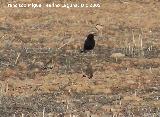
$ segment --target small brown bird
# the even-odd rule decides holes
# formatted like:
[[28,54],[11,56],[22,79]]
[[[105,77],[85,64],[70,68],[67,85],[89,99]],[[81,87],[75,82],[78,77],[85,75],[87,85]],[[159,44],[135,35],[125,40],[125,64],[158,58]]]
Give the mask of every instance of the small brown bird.
[[91,64],[90,63],[86,65],[83,71],[84,71],[84,73],[83,77],[88,77],[90,80],[93,76],[93,69]]
[[99,24],[97,24],[95,28],[99,31],[101,31],[103,29],[103,25]]
[[100,36],[101,38],[102,36],[104,26],[100,24],[97,24],[96,27],[95,27],[98,32]]

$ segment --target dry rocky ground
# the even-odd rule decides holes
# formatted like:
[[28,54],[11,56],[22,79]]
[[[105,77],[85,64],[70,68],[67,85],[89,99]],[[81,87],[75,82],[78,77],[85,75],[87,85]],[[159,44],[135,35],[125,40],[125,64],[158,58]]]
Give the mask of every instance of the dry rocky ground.
[[[25,2],[26,3],[39,2],[44,4],[53,2],[52,0],[18,0],[12,1],[6,0],[1,0],[0,5],[0,117],[160,117],[160,19],[160,0],[154,0],[83,0],[83,2],[90,3],[97,2],[101,4],[100,8],[74,8],[69,9],[61,8],[8,8],[7,3]],[[87,34],[91,31],[96,31],[95,24],[101,24],[103,28],[99,30],[96,39],[96,46],[94,50],[85,54],[81,54],[80,49]],[[84,77],[85,74],[93,74],[93,78]],[[55,2],[60,3],[67,2],[67,0],[56,1]],[[50,64],[45,64],[51,59]],[[126,55],[122,57],[116,55]],[[115,53],[121,53],[115,55]]]

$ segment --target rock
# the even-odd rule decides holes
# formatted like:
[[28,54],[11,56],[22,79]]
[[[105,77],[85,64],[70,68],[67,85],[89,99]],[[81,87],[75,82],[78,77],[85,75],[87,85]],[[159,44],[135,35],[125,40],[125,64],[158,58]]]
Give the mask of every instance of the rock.
[[117,59],[124,58],[125,56],[125,54],[119,53],[114,53],[109,57],[116,59],[116,63],[117,61]]
[[124,58],[125,56],[125,54],[119,53],[114,53],[109,57],[114,58]]

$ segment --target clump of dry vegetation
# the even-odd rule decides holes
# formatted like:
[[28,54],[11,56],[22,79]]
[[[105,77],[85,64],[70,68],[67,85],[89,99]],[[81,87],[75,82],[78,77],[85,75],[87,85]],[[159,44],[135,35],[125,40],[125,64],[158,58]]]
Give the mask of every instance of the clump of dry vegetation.
[[[15,2],[0,0],[0,59],[0,115],[3,117],[16,117],[20,116],[25,117],[51,117],[55,116],[62,117],[110,117],[114,116],[121,117],[126,117],[130,116],[143,117],[160,116],[160,62],[160,14],[160,2],[153,0],[142,1],[138,0],[113,0],[99,1],[102,7],[98,8],[77,8],[73,9],[57,8],[8,8],[7,3]],[[99,35],[96,39],[96,47],[92,52],[80,54],[80,49],[83,45],[84,37],[91,31],[96,31],[97,24],[99,24]],[[43,4],[53,2],[50,0],[17,0],[16,2],[34,3],[39,2]],[[90,74],[94,76],[90,79],[82,76]],[[92,72],[91,73],[86,72],[89,64]],[[85,0],[86,3],[91,3],[94,1]],[[66,2],[70,1],[61,1],[61,3]]]

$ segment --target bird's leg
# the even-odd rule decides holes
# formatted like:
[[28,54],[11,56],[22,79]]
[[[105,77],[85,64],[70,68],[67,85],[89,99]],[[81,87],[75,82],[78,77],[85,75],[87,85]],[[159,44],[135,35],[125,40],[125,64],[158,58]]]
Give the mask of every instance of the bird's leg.
[[91,50],[91,54],[94,56],[95,55],[95,51]]

